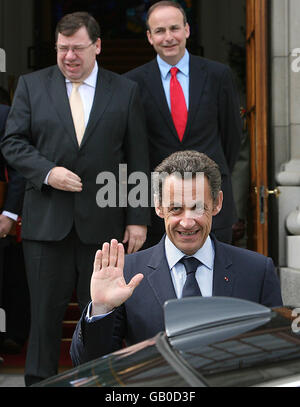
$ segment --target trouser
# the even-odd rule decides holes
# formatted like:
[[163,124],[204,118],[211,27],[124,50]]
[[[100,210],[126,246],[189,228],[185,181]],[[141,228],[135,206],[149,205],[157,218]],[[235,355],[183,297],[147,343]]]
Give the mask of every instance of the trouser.
[[97,245],[87,245],[82,243],[73,229],[66,238],[58,242],[46,242],[23,240],[24,253],[31,304],[31,326],[25,366],[25,384],[28,386],[56,374],[58,367],[62,330],[62,324],[66,309],[75,289],[81,313],[90,299],[90,280],[93,269],[94,258],[96,250],[101,248]]

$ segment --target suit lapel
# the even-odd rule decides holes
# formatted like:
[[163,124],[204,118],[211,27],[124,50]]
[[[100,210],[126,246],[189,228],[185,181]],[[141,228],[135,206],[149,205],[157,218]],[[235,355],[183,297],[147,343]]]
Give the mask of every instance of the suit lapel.
[[90,115],[89,120],[85,132],[81,145],[81,148],[92,133],[95,127],[102,116],[103,115],[108,104],[111,99],[113,92],[112,93],[111,77],[107,71],[99,67],[97,81],[94,98],[93,104]]
[[201,106],[201,99],[205,83],[207,79],[207,72],[204,65],[199,57],[196,57],[190,54],[189,71],[189,108],[187,125],[183,139],[184,140],[190,132],[190,129],[193,123],[195,115]]
[[215,252],[214,270],[213,279],[213,296],[231,296],[233,288],[236,275],[234,270],[230,254],[226,246],[218,241],[212,236],[211,236],[214,242]]
[[78,144],[77,140],[74,126],[68,97],[66,87],[65,79],[57,66],[50,73],[48,79],[48,84],[47,88],[51,99],[52,100],[52,104],[58,115],[67,135],[69,136],[73,144],[78,148]]
[[[186,128],[183,139],[183,143],[189,132],[196,114],[199,109],[200,104],[205,83],[207,79],[207,71],[201,59],[190,54],[189,79],[189,106],[188,119]],[[147,72],[145,70],[145,83],[154,100],[174,137],[178,140],[178,137],[172,118],[166,99],[161,79],[160,71],[156,59],[155,59],[149,63]]]
[[167,102],[164,90],[161,79],[161,75],[156,59],[155,59],[149,63],[147,72],[145,70],[145,83],[148,90],[152,96],[156,106],[157,106],[161,113],[163,117],[171,132],[177,141],[178,137]]
[[[50,97],[63,126],[64,126],[66,132],[70,137],[76,148],[78,148],[78,144],[67,93],[65,79],[58,67],[55,67],[53,73],[49,77],[49,84],[48,89]],[[112,96],[111,83],[111,78],[104,69],[99,68],[97,82],[93,104],[89,119],[82,142],[80,147],[80,149],[92,133],[95,126],[103,114]]]
[[[165,238],[163,238],[157,245],[153,247],[153,252],[147,266],[148,270],[146,277],[148,282],[161,306],[163,306],[166,300],[170,299],[177,298],[171,276],[165,253],[165,248],[164,244]],[[213,281],[213,296],[231,296],[233,289],[236,276],[229,250],[227,249],[226,245],[219,242],[211,234],[215,249],[215,255]]]
[[149,284],[153,291],[155,296],[161,305],[162,307],[166,300],[176,298],[176,295],[171,276],[165,253],[165,249],[164,244],[165,238],[163,238],[157,245],[153,247],[153,253],[148,263],[148,272],[146,276]]

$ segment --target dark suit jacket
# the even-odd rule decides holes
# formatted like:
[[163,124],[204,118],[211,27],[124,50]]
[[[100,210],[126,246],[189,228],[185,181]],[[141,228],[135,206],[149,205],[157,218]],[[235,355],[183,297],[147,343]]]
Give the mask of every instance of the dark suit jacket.
[[[3,208],[2,209],[21,216],[23,202],[25,183],[25,179],[11,167],[7,167],[7,170],[9,181]],[[6,120],[9,112],[9,107],[5,105],[0,105],[0,141],[2,137],[4,132]],[[6,182],[5,170],[6,164],[1,152],[0,153],[0,180]]]
[[[146,121],[148,130],[151,172],[165,158],[174,152],[182,150],[195,150],[205,153],[218,164],[222,175],[222,188],[224,195],[224,201],[222,211],[213,219],[213,228],[223,228],[231,226],[236,220],[236,214],[232,190],[230,175],[238,156],[241,141],[242,129],[238,96],[233,81],[231,70],[225,65],[199,57],[190,55],[189,107],[187,126],[181,143],[178,138],[166,99],[161,80],[161,75],[156,59],[125,74],[129,78],[139,83],[139,88],[146,116]],[[159,217],[155,216],[151,219],[154,223],[159,222]]]
[[[71,349],[71,355],[74,364],[78,364],[121,348],[123,339],[130,345],[152,337],[164,329],[163,305],[166,300],[176,298],[175,292],[165,254],[164,238],[154,247],[126,256],[124,273],[127,283],[137,272],[144,273],[144,278],[131,297],[121,306],[108,316],[98,321],[91,323],[85,322],[85,311],[83,314],[74,333]],[[213,280],[213,296],[222,296],[235,297],[256,302],[268,306],[278,306],[282,304],[279,282],[275,272],[273,263],[271,259],[257,253],[222,243],[213,238],[215,249],[215,256]]]
[[[2,151],[8,162],[23,174],[27,180],[23,211],[22,235],[26,240],[59,241],[67,235],[74,224],[81,240],[87,244],[98,244],[111,238],[122,239],[125,226],[132,224],[145,225],[149,223],[149,208],[114,207],[99,208],[96,202],[97,193],[103,185],[96,185],[96,179],[99,173],[109,171],[115,173],[118,189],[119,163],[126,163],[128,174],[135,171],[141,171],[148,174],[148,152],[146,132],[141,105],[136,84],[121,76],[100,68],[99,69],[94,101],[88,124],[80,148],[78,146],[66,89],[65,79],[57,65],[20,77],[7,123],[7,127],[2,144]],[[45,185],[44,181],[49,171],[56,166],[62,166],[76,173],[82,180],[84,190],[80,193],[72,193],[58,190]]]

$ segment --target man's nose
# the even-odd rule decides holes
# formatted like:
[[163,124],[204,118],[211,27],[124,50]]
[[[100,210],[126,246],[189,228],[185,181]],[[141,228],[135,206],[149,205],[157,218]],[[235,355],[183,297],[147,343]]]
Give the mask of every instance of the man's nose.
[[173,36],[170,30],[166,30],[165,35],[165,40],[167,41],[171,41],[173,40]]
[[73,49],[71,48],[70,47],[65,55],[65,58],[73,59],[77,57]]
[[192,211],[186,211],[183,215],[181,219],[180,224],[181,226],[187,229],[191,229],[195,224],[195,220]]

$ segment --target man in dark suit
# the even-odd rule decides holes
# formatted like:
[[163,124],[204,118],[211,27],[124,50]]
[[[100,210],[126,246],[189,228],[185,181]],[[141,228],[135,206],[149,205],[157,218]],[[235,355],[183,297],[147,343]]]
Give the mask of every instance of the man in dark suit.
[[[60,351],[61,325],[67,305],[75,288],[81,310],[90,299],[89,286],[94,254],[100,243],[114,237],[126,243],[128,253],[138,250],[145,241],[147,225],[150,217],[148,208],[121,207],[118,203],[104,207],[97,197],[100,188],[98,175],[109,173],[114,176],[118,186],[120,164],[126,164],[128,174],[138,171],[148,174],[148,155],[146,131],[136,84],[128,79],[98,67],[95,57],[101,53],[100,27],[94,18],[87,13],[79,12],[64,16],[57,26],[56,33],[57,65],[21,77],[16,90],[2,145],[2,149],[7,161],[23,174],[27,180],[23,211],[22,234],[31,300],[31,329],[25,371],[25,383],[29,385],[56,373]],[[119,199],[118,191],[112,191]]]
[[[244,299],[270,306],[280,306],[282,302],[279,283],[271,259],[260,254],[219,242],[211,233],[212,218],[222,209],[223,194],[221,190],[221,176],[217,165],[204,154],[192,151],[174,153],[163,161],[156,169],[158,174],[166,174],[155,185],[155,208],[157,215],[164,220],[166,236],[154,247],[126,256],[124,266],[124,248],[116,240],[105,244],[96,254],[91,282],[91,295],[92,301],[85,310],[74,333],[71,349],[72,362],[76,365],[121,348],[124,340],[129,345],[145,340],[164,330],[163,304],[166,300],[196,295],[211,296],[230,296]],[[194,268],[189,269],[190,262]]]
[[[149,141],[150,165],[151,172],[164,158],[176,151],[187,150],[194,150],[203,152],[218,163],[222,176],[222,188],[224,195],[224,202],[222,210],[213,220],[213,231],[221,241],[231,243],[232,235],[232,225],[237,221],[231,182],[231,173],[238,156],[242,133],[242,126],[240,118],[240,109],[238,97],[233,80],[231,70],[225,65],[189,54],[186,49],[186,41],[190,34],[190,30],[184,11],[179,4],[171,1],[162,1],[154,4],[148,11],[147,22],[148,29],[147,34],[150,43],[157,53],[157,58],[148,63],[125,74],[129,78],[138,83],[145,112]],[[177,131],[173,116],[172,97],[171,93],[172,83],[170,69],[174,67],[178,68],[177,78],[183,91],[187,112],[182,130]],[[148,239],[144,247],[148,247],[158,242],[164,232],[163,224],[152,211],[152,224],[148,232]],[[178,110],[183,112],[183,106]],[[179,116],[175,109],[175,116]]]
[[[19,264],[19,270],[4,270],[5,258],[5,253],[10,247],[13,237],[9,235],[15,225],[22,210],[25,182],[24,178],[19,175],[16,171],[9,167],[7,167],[4,159],[0,151],[0,208],[1,212],[0,217],[0,307],[6,311],[6,333],[0,334],[0,349],[4,352],[8,350],[8,344],[12,352],[12,345],[16,350],[19,345],[16,341],[26,338],[27,328],[26,322],[28,322],[29,317],[29,311],[26,306],[28,304],[26,294],[26,283],[21,269],[23,264]],[[22,287],[20,293],[19,289],[16,294],[25,302],[21,306],[22,308],[17,310],[17,315],[22,317],[21,324],[17,325],[15,320],[16,314],[15,315],[16,306],[11,301],[7,301],[8,297],[13,298],[19,305],[18,300],[14,295],[16,293],[5,293],[4,290],[9,288],[3,282],[8,280],[11,281],[17,278],[21,283],[18,287]],[[0,140],[3,135],[7,118],[9,111],[9,106],[0,103]],[[5,276],[5,271],[11,276]],[[24,316],[23,311],[28,314]],[[6,258],[6,265],[8,260]]]

